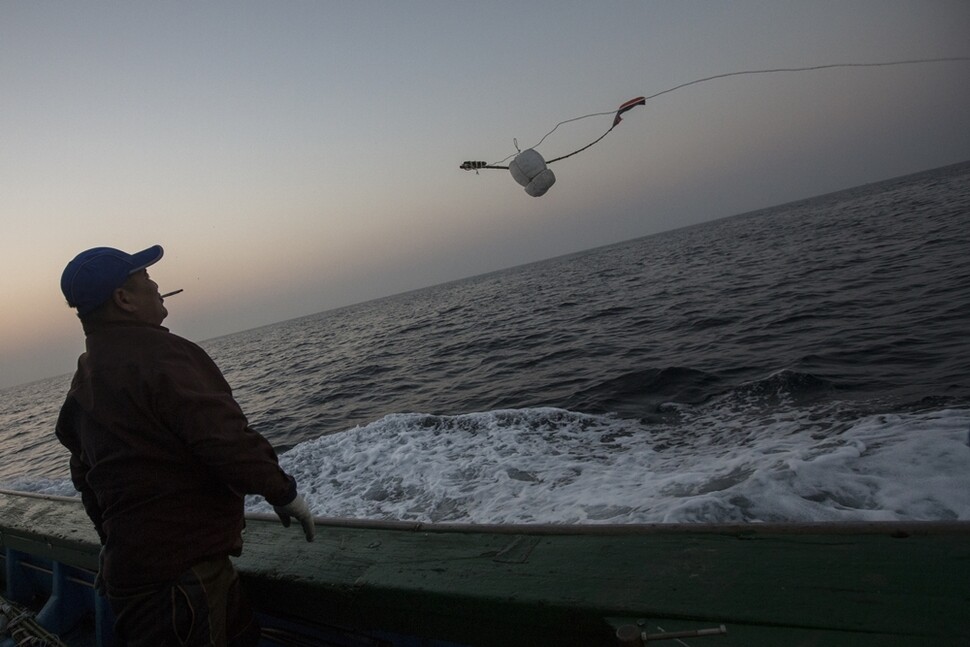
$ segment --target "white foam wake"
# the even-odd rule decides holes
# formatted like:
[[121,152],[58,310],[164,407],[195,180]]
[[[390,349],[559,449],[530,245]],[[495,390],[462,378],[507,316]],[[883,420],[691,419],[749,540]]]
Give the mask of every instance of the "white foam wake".
[[[702,412],[685,411],[675,426],[644,425],[626,420],[546,408],[486,412],[452,416],[393,414],[368,425],[299,444],[281,457],[281,464],[296,477],[315,514],[325,516],[472,523],[603,523],[924,520],[970,520],[970,410],[947,410],[914,414],[873,416],[844,423],[833,413],[807,416],[804,410],[758,417],[714,407]],[[254,497],[248,509],[268,511],[268,507]]]

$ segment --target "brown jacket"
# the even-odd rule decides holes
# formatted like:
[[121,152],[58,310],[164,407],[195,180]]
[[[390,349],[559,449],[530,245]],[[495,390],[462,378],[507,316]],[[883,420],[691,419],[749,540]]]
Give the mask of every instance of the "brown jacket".
[[78,359],[78,368],[56,424],[56,436],[71,451],[71,476],[105,547],[103,576],[107,586],[128,587],[171,581],[197,562],[213,557],[240,554],[242,546],[243,508],[245,494],[260,494],[272,505],[287,505],[296,495],[295,481],[281,470],[274,450],[262,436],[250,428],[224,377],[209,356],[197,345],[175,335],[163,327],[136,323],[111,323],[86,330],[86,352]]

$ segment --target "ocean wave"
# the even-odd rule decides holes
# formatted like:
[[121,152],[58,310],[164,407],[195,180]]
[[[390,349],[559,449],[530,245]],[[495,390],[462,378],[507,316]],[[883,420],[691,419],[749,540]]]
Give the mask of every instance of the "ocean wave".
[[[675,366],[631,371],[599,382],[576,392],[562,402],[562,408],[590,413],[611,413],[626,417],[639,418],[644,421],[662,422],[664,414],[675,409],[668,405],[698,405],[716,400],[764,408],[786,404],[805,404],[831,395],[837,387],[833,382],[821,377],[788,369],[780,370],[761,378],[735,383],[737,379],[724,374],[714,373],[692,368]],[[739,368],[731,372],[743,376],[754,371]]]
[[[970,519],[970,449],[967,445],[970,410],[947,410],[910,414],[880,414],[847,422],[833,409],[776,411],[773,415],[742,413],[719,406],[702,408],[680,407],[682,421],[674,426],[648,425],[625,419],[550,408],[493,411],[460,415],[394,414],[355,429],[301,443],[281,456],[281,464],[296,477],[314,513],[323,516],[471,523],[561,523],[776,522]],[[249,509],[268,510],[265,504],[252,497]]]

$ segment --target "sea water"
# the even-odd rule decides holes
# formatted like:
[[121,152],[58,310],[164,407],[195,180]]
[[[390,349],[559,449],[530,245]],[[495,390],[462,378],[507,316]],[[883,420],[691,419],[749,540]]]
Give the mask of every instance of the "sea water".
[[[925,520],[970,520],[970,163],[964,163],[275,324],[201,343],[224,371],[252,425],[273,443],[317,515],[469,523],[598,523]],[[65,450],[53,438],[53,427],[70,375],[4,390],[0,423],[0,487],[72,495]],[[249,497],[250,510],[269,510],[258,497]]]

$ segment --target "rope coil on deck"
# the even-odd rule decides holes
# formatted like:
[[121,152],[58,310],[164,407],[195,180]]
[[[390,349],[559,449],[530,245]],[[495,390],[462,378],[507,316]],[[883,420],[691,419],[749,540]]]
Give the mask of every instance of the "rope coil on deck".
[[37,622],[33,613],[0,596],[0,645],[6,639],[12,639],[17,647],[68,647],[59,638],[45,629]]

